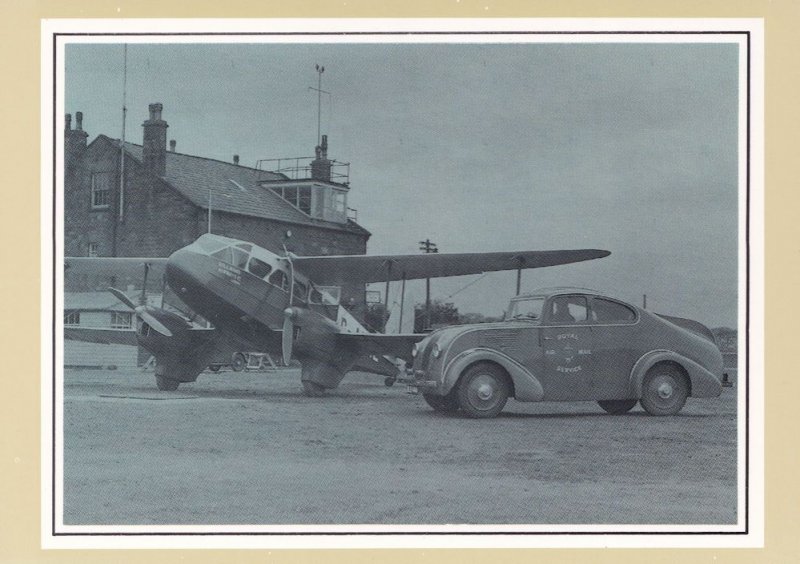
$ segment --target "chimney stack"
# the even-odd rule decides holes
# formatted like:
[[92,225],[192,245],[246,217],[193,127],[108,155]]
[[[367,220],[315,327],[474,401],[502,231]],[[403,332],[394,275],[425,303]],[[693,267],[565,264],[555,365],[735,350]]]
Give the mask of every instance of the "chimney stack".
[[88,134],[82,130],[82,122],[83,114],[80,112],[76,112],[76,129],[72,129],[72,117],[69,113],[65,115],[64,145],[65,155],[65,163],[67,167],[72,166],[82,155],[87,146],[87,140]]
[[239,155],[234,155],[233,158],[233,162],[235,165],[239,165]]
[[167,130],[168,126],[167,122],[161,119],[161,115],[163,108],[162,103],[154,103],[149,105],[150,118],[143,123],[143,161],[145,167],[158,176],[164,176],[166,172],[166,148]]
[[170,146],[170,152],[172,152],[174,153],[176,149],[176,140],[172,139],[174,140],[170,140],[169,144]]
[[321,144],[315,148],[316,157],[311,163],[311,175],[313,179],[327,181],[331,181],[331,173],[332,161],[328,160],[327,156],[328,148],[327,135],[322,135]]

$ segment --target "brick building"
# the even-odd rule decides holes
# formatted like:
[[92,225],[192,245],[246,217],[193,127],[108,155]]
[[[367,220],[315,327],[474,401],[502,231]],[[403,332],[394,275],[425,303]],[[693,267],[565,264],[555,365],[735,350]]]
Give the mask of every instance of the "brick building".
[[[71,116],[66,116],[65,133],[64,231],[66,256],[102,256],[165,257],[210,230],[214,233],[250,241],[281,255],[284,242],[297,255],[365,254],[370,233],[348,216],[349,175],[336,172],[347,165],[328,159],[326,137],[316,149],[315,157],[293,159],[290,166],[283,166],[288,160],[263,162],[256,169],[240,165],[236,155],[231,163],[176,152],[174,140],[167,149],[167,122],[162,119],[162,104],[150,104],[148,118],[143,124],[142,145],[126,143],[123,150],[120,141],[100,134],[88,145],[81,112],[76,114],[76,127],[72,129]],[[68,293],[97,290],[109,285],[109,279],[67,273],[64,286]],[[358,284],[341,288],[341,302],[358,317],[362,317],[365,307],[365,287]],[[121,287],[132,290],[135,284],[116,282]],[[290,229],[293,235],[287,242],[284,235]]]

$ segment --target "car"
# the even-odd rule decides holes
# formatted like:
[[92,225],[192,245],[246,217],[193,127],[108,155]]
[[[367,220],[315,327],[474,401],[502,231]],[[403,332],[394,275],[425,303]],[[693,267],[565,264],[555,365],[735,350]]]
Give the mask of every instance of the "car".
[[663,416],[678,414],[689,397],[704,398],[717,397],[728,383],[723,371],[723,358],[711,331],[699,322],[655,313],[587,289],[573,288],[554,288],[513,297],[502,322],[445,327],[434,331],[413,347],[413,362],[404,379],[434,410],[442,412],[461,412],[472,418],[492,418],[500,413],[510,397],[523,402],[542,401],[596,401],[605,412],[616,415],[627,413],[638,403],[651,415]]

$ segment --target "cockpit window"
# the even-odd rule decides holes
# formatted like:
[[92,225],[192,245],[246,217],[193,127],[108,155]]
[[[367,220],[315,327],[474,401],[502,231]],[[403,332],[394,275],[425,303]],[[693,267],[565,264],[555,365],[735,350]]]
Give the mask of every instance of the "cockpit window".
[[215,235],[205,234],[196,240],[196,244],[204,251],[209,254],[212,254],[221,249],[228,246],[228,242],[220,240]]
[[231,247],[232,257],[232,264],[237,267],[241,269],[245,269],[249,257],[249,253],[244,251],[238,247]]
[[212,256],[220,260],[229,264],[233,264],[233,259],[232,252],[230,247],[227,247],[220,250],[211,253],[211,257]]
[[249,272],[260,278],[265,278],[271,272],[272,268],[269,264],[254,257],[251,257],[249,262],[248,267]]
[[544,301],[544,297],[533,297],[535,298],[518,299],[512,300],[506,320],[517,319],[540,320]]

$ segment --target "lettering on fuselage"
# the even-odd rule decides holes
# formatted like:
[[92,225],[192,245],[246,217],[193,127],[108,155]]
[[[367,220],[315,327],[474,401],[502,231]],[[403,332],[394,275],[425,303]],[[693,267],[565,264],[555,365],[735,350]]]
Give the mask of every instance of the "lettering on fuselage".
[[234,266],[221,261],[218,261],[218,267],[217,272],[227,278],[231,282],[240,286],[241,282],[241,270]]

